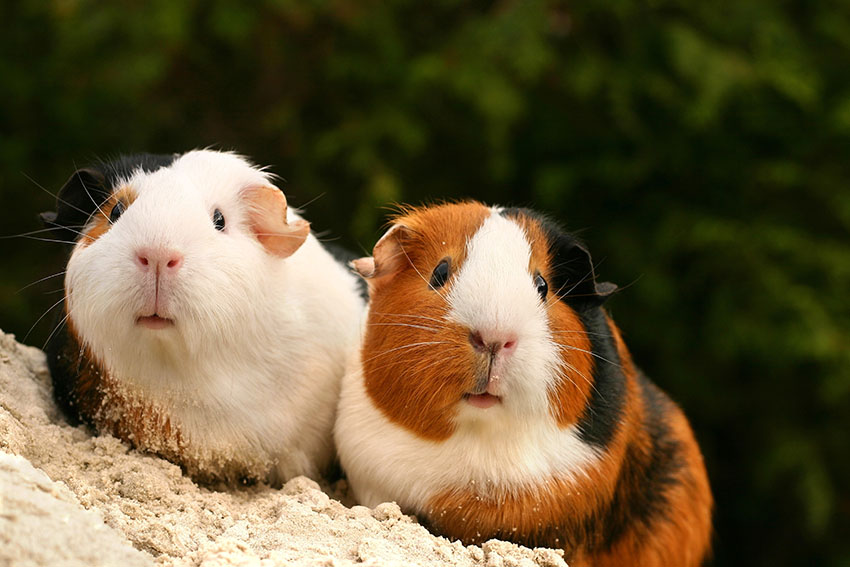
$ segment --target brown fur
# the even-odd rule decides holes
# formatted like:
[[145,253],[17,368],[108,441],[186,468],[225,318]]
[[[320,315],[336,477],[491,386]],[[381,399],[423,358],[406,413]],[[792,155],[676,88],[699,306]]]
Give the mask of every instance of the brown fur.
[[[623,407],[612,438],[601,448],[602,458],[583,476],[533,479],[521,486],[494,485],[450,488],[430,499],[423,519],[437,532],[470,545],[496,537],[528,545],[562,548],[571,567],[660,566],[698,566],[709,552],[712,497],[700,452],[683,412],[636,370],[618,328],[605,316],[619,360],[619,373],[624,385]],[[453,272],[464,262],[466,241],[483,222],[489,211],[475,203],[409,210],[395,222],[408,228],[390,234],[396,241],[384,244],[380,252],[386,256],[405,255],[407,261],[395,264],[375,252],[375,263],[394,266],[370,282],[372,303],[363,348],[363,372],[368,395],[389,419],[426,440],[441,441],[453,435],[456,404],[468,387],[475,361],[466,342],[468,330],[441,322],[447,306],[427,285],[433,268],[445,257],[451,257]],[[547,307],[552,339],[562,346],[562,378],[548,394],[552,417],[562,429],[580,422],[594,389],[594,371],[599,361],[593,357],[591,340],[578,312],[551,292]],[[529,217],[518,217],[533,248],[528,273],[540,272],[549,282],[554,261],[543,228]],[[416,354],[433,346],[410,346],[433,341],[447,341],[439,349],[444,355],[437,368]],[[437,331],[406,326],[435,327]],[[417,305],[412,316],[409,305]],[[390,356],[401,351],[405,356]]]
[[624,345],[620,340],[623,366],[630,371],[625,422],[597,467],[575,481],[557,477],[543,479],[534,487],[479,487],[475,489],[447,490],[430,500],[426,520],[435,531],[468,544],[480,543],[492,538],[505,539],[530,546],[564,548],[567,561],[573,567],[620,567],[633,565],[642,567],[699,566],[707,554],[710,545],[712,499],[702,458],[685,416],[677,406],[664,397],[664,421],[675,449],[672,459],[676,461],[663,485],[664,509],[638,514],[633,502],[642,498],[655,448],[645,428],[644,398]]
[[[386,257],[375,255],[376,266],[403,258],[400,269],[412,264],[413,269],[405,269],[370,281],[372,301],[367,325],[371,328],[391,327],[392,332],[366,334],[362,348],[364,379],[367,392],[387,418],[426,439],[441,440],[448,438],[454,431],[453,408],[472,384],[469,368],[474,362],[473,353],[466,349],[468,330],[441,321],[447,309],[446,302],[428,286],[433,268],[445,257],[453,258],[452,270],[458,270],[465,257],[467,235],[474,233],[488,215],[488,209],[476,202],[454,206],[449,214],[443,214],[431,209],[412,211],[396,220],[396,224],[406,227],[390,236],[396,241],[383,250]],[[442,360],[439,367],[433,366],[433,362],[414,355],[432,347],[429,343],[445,341],[446,352],[455,352],[457,356]],[[412,302],[417,305],[417,317],[404,315]],[[402,351],[411,355],[403,358],[389,355]],[[383,292],[388,286],[392,287],[392,293]],[[434,390],[435,382],[442,387]]]
[[120,201],[125,207],[129,207],[136,197],[135,192],[126,186],[117,190],[100,206],[98,210],[91,218],[84,233],[78,240],[77,246],[83,248],[94,242],[104,234],[111,228],[111,223],[109,217],[114,206]]
[[189,445],[178,425],[171,420],[167,411],[147,401],[143,395],[137,395],[123,387],[119,387],[111,378],[108,372],[89,348],[82,345],[72,321],[68,319],[67,338],[61,355],[70,370],[77,376],[70,394],[78,412],[100,432],[110,434],[142,450],[153,453],[178,464],[197,482],[213,484],[267,480],[256,476],[258,471],[266,470],[272,465],[259,457],[253,462],[234,461],[234,457],[221,453],[200,450]]
[[[154,438],[171,440],[175,450],[181,445],[181,435],[167,417],[163,418],[154,408],[130,400],[126,393],[122,393],[115,387],[103,365],[91,351],[80,339],[72,318],[68,316],[66,306],[67,341],[64,342],[62,355],[77,378],[74,382],[71,395],[79,415],[87,417],[98,430],[107,432],[119,438],[140,446],[163,445]],[[127,186],[114,191],[92,217],[77,243],[79,249],[85,248],[106,233],[113,226],[108,217],[119,201],[126,209],[136,199],[136,193]]]
[[[553,416],[561,427],[567,427],[578,421],[588,399],[592,385],[593,358],[590,353],[591,345],[575,311],[550,293],[547,303],[550,329],[553,335],[552,339],[563,347],[561,371],[566,378],[559,382],[556,389],[549,392],[550,408]],[[520,217],[517,222],[524,230],[531,245],[531,255],[528,273],[533,274],[538,271],[548,281],[552,281],[551,272],[551,260],[547,240],[540,226],[527,217]]]
[[[67,338],[63,346],[62,357],[70,362],[76,376],[71,395],[79,415],[88,417],[99,431],[106,432],[138,446],[149,447],[162,447],[157,452],[170,457],[182,446],[181,434],[168,418],[148,404],[139,403],[115,387],[103,365],[91,351],[80,339],[72,318],[66,312]],[[109,230],[113,224],[108,220],[112,210],[119,201],[127,208],[135,200],[136,194],[132,189],[125,187],[117,190],[102,204],[90,220],[84,233],[78,240],[77,246],[81,249],[94,242]]]
[[183,447],[182,436],[179,430],[171,424],[170,420],[150,404],[144,404],[134,400],[132,395],[116,387],[102,364],[87,346],[82,346],[72,320],[68,318],[67,323],[68,340],[65,344],[63,356],[75,361],[78,379],[74,384],[73,396],[81,415],[90,416],[98,431],[105,432],[138,446],[157,448],[153,450],[158,453],[167,453],[171,456]]
[[594,364],[590,342],[583,332],[578,316],[571,308],[559,301],[554,301],[549,310],[549,319],[554,341],[563,345],[561,368],[564,378],[559,381],[556,388],[549,392],[550,410],[559,425],[563,428],[572,425],[578,421],[589,397],[592,386],[592,375]]

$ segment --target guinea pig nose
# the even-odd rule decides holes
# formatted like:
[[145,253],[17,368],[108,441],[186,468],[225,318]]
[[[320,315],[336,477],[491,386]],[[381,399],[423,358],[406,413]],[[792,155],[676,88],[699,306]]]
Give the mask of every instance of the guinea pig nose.
[[495,354],[501,351],[510,352],[516,347],[517,339],[513,333],[505,332],[490,332],[472,331],[469,336],[469,342],[476,351]]
[[176,272],[182,265],[184,256],[181,253],[173,249],[161,248],[142,248],[136,251],[136,262],[142,271],[146,271],[152,269],[160,273],[165,272]]

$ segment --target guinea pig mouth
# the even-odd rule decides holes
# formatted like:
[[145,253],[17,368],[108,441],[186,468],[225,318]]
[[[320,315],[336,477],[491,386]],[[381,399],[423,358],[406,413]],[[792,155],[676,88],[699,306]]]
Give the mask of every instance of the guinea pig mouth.
[[495,356],[492,353],[476,357],[473,367],[475,382],[474,386],[463,395],[463,400],[473,407],[482,409],[486,409],[502,403],[499,387],[501,369],[501,365],[495,360]]
[[474,407],[485,409],[489,408],[501,403],[501,398],[486,392],[481,394],[467,394],[463,397],[468,403]]
[[158,330],[168,328],[174,325],[174,321],[172,319],[161,317],[156,314],[149,316],[141,316],[136,319],[136,324],[143,327],[154,330]]

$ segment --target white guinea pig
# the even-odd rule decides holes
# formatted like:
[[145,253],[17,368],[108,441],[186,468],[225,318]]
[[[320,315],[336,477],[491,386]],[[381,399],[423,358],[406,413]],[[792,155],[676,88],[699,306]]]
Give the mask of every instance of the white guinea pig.
[[340,460],[356,499],[368,506],[393,500],[440,534],[470,544],[496,537],[527,545],[563,548],[570,567],[629,566],[653,567],[698,565],[709,551],[712,497],[700,451],[682,411],[635,368],[617,329],[601,304],[616,286],[596,282],[590,255],[579,242],[541,215],[525,209],[502,209],[471,202],[405,210],[374,247],[373,257],[357,260],[352,265],[368,280],[370,300],[362,346],[344,377],[335,434]]
[[270,182],[270,177],[235,154],[204,150],[169,156],[135,155],[76,171],[58,194],[57,210],[41,217],[60,234],[75,241],[67,267],[62,325],[46,348],[57,400],[69,413],[140,448],[179,463],[194,479],[211,482],[253,480],[280,483],[295,475],[317,476],[333,459],[332,427],[346,352],[357,341],[363,305],[356,278],[310,234],[309,224],[288,208],[284,194]]

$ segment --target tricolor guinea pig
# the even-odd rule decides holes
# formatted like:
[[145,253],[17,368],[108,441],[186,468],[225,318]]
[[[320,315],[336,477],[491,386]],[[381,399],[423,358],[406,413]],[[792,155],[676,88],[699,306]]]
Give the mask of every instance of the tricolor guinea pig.
[[595,281],[592,259],[582,244],[541,215],[525,209],[497,208],[469,202],[405,210],[375,246],[372,257],[353,261],[353,267],[368,281],[370,298],[362,346],[343,379],[335,436],[339,455],[355,497],[368,507],[392,500],[440,534],[472,544],[496,537],[531,546],[561,547],[570,566],[698,566],[709,551],[712,499],[701,453],[683,412],[635,367],[618,330],[602,305],[616,286]]
[[179,464],[196,480],[218,483],[249,479],[279,483],[297,474],[316,476],[334,458],[332,429],[346,352],[358,338],[363,305],[356,276],[328,252],[310,232],[309,224],[289,208],[283,193],[271,183],[270,177],[235,154],[196,150],[178,156],[136,155],[74,172],[57,197],[57,212],[43,213],[42,219],[66,240],[74,240],[64,280],[64,310],[59,327],[47,346],[56,399],[71,416]]

